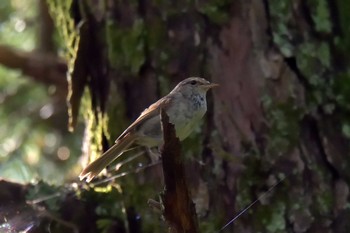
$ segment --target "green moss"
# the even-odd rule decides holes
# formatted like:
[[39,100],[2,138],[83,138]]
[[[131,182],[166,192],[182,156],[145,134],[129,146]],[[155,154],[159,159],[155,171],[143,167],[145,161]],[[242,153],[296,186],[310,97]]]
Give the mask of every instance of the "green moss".
[[293,55],[294,51],[293,45],[289,42],[288,37],[283,33],[281,33],[273,32],[273,40],[276,45],[280,48],[280,52],[286,57],[290,57]]
[[245,208],[254,201],[251,191],[252,183],[257,181],[251,176],[244,175],[244,177],[241,177],[239,181],[238,187],[239,192],[238,192],[236,197],[237,209],[242,210]]
[[[324,78],[325,73],[331,68],[331,56],[329,42],[320,40],[311,36],[308,31],[301,32],[295,25],[294,19],[292,1],[270,1],[269,8],[271,15],[271,25],[274,43],[278,46],[282,54],[287,57],[295,56],[296,58],[298,67],[303,75],[308,78],[312,85],[315,78],[319,80]],[[313,14],[312,16],[315,22],[316,30],[322,32],[330,32],[331,30],[330,18],[328,6],[325,0],[321,0],[314,4],[309,4]],[[301,38],[305,39],[300,43],[295,43],[296,40],[300,41]]]
[[[295,57],[298,69],[310,86],[306,93],[306,104],[307,112],[313,112],[320,107],[328,114],[332,113],[336,107],[334,103],[336,96],[334,89],[334,85],[335,79],[328,76],[335,73],[332,62],[334,60],[331,49],[333,41],[328,40],[324,38],[314,36],[311,31],[306,29],[302,32],[296,25],[297,18],[291,13],[295,10],[292,5],[292,1],[276,1],[270,1],[269,7],[271,18],[271,26],[274,42],[279,48],[282,54],[286,57]],[[317,1],[311,0],[306,3],[306,7],[310,10],[314,25],[316,31],[322,33],[331,33],[332,27],[328,4],[326,0]],[[336,41],[342,40],[338,38]]]
[[341,34],[334,39],[334,44],[338,54],[338,60],[342,63],[341,67],[338,71],[333,78],[334,82],[332,86],[334,89],[335,97],[334,97],[338,106],[338,109],[342,114],[341,122],[342,132],[347,138],[350,138],[350,133],[349,126],[350,124],[348,115],[350,111],[350,74],[349,65],[350,37],[350,26],[349,28],[350,16],[349,12],[350,10],[350,2],[345,0],[337,0],[336,2],[338,15],[337,16],[339,20]]
[[[237,189],[240,192],[237,192],[236,199],[235,204],[236,202],[236,209],[240,211],[244,209],[256,200],[257,196],[251,191],[257,189],[257,187],[262,187],[265,182],[266,177],[264,175],[264,167],[262,166],[262,162],[259,154],[253,152],[246,157],[244,164],[249,164],[245,169],[240,178],[237,182]],[[247,213],[253,214],[256,207],[249,209]]]
[[[303,43],[298,47],[296,55],[297,63],[298,67],[307,78],[313,75],[313,74],[322,75],[326,70],[331,68],[331,61],[330,49],[328,43],[324,42],[311,41]],[[309,83],[313,84],[312,82]]]
[[76,106],[81,102],[78,100],[71,100],[73,93],[73,88],[72,75],[74,68],[79,46],[80,40],[79,33],[73,18],[72,18],[70,13],[70,9],[72,5],[72,0],[63,1],[53,0],[47,0],[50,12],[58,32],[64,43],[64,52],[65,60],[67,61],[68,71],[67,77],[68,81],[68,91],[67,98],[70,102],[69,108],[68,110],[70,126],[70,131],[73,131],[74,125],[76,121],[76,116],[74,112],[80,107]]
[[84,111],[82,112],[86,125],[84,144],[89,145],[89,151],[88,149],[89,157],[90,161],[92,161],[99,157],[102,151],[102,135],[108,134],[107,127],[108,119],[105,114],[98,110],[94,111],[91,102],[91,97],[89,92],[86,88],[81,104]]
[[262,205],[258,207],[255,211],[255,219],[253,220],[254,224],[254,231],[256,232],[260,232],[279,233],[286,232],[286,222],[285,218],[286,210],[286,205],[284,201],[277,201],[279,200],[271,202],[272,203],[268,205]]
[[134,21],[132,28],[122,28],[117,24],[112,21],[107,21],[107,28],[106,32],[107,34],[108,52],[110,64],[114,67],[121,69],[122,71],[129,72],[132,74],[137,74],[145,61],[145,28],[144,23],[142,19],[138,19]]
[[221,25],[229,21],[229,12],[231,1],[225,0],[214,0],[212,1],[207,1],[204,5],[200,6],[198,10],[209,18],[213,23]]
[[321,189],[316,197],[315,207],[316,209],[315,213],[322,215],[331,215],[332,213],[332,209],[334,205],[334,197],[332,191],[329,187],[322,186]]
[[299,122],[303,114],[303,110],[296,106],[299,106],[291,96],[287,101],[283,102],[272,101],[271,97],[266,95],[262,99],[263,106],[266,111],[267,119],[269,123],[268,141],[269,143],[267,147],[267,154],[270,156],[282,154],[294,147],[297,143],[299,139]]
[[342,126],[342,131],[343,135],[349,139],[350,139],[350,124],[348,123],[343,123]]
[[335,42],[336,46],[340,51],[344,53],[345,56],[349,57],[349,55],[348,51],[350,51],[350,29],[349,25],[350,19],[350,13],[349,15],[350,9],[350,2],[346,0],[336,0],[336,1],[338,8],[338,16],[341,28],[340,27],[342,33],[341,37],[338,37]]
[[286,209],[285,204],[280,202],[276,205],[272,214],[271,213],[271,218],[267,220],[267,224],[266,228],[268,231],[269,232],[274,233],[281,232],[285,232],[286,222],[285,217],[284,219]]
[[129,124],[130,122],[128,118],[127,120],[126,113],[126,109],[125,102],[120,94],[120,92],[116,86],[115,83],[111,83],[110,89],[110,93],[114,93],[109,98],[109,100],[107,104],[107,112],[106,117],[107,127],[107,131],[106,135],[109,140],[111,144],[112,145],[116,139],[126,128]]
[[222,226],[222,222],[218,220],[221,218],[215,217],[217,218],[211,218],[208,222],[206,218],[206,221],[204,221],[200,222],[199,227],[199,232],[204,233],[209,233],[218,232],[218,228],[219,230]]
[[273,41],[280,49],[280,50],[284,56],[289,57],[293,56],[293,51],[294,47],[291,42],[292,33],[287,26],[289,21],[292,16],[292,2],[289,0],[283,1],[273,0],[269,2],[269,9],[271,16],[271,25],[272,29]]
[[333,86],[335,94],[336,92],[336,97],[337,102],[343,109],[350,110],[350,71],[346,71],[348,72],[344,72],[338,75],[334,81],[334,85]]
[[332,29],[332,25],[330,17],[329,9],[330,9],[326,0],[312,0],[308,2],[310,6],[317,6],[312,8],[313,12],[312,13],[312,18],[314,22],[316,31],[324,33],[330,33]]
[[74,63],[77,53],[79,43],[80,39],[79,34],[74,21],[70,14],[70,9],[72,4],[72,0],[63,1],[53,0],[47,0],[50,12],[60,36],[63,40],[65,47],[65,56],[68,63],[68,69],[70,73],[73,71]]

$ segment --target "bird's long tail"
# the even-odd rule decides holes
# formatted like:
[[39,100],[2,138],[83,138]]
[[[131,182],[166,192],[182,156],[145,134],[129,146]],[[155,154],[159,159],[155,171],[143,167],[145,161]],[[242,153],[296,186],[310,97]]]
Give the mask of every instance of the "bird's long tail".
[[83,170],[79,176],[80,180],[82,180],[86,178],[86,181],[89,182],[96,176],[108,165],[120,156],[135,140],[135,136],[129,134],[124,137],[118,141],[109,149],[97,159],[91,163]]

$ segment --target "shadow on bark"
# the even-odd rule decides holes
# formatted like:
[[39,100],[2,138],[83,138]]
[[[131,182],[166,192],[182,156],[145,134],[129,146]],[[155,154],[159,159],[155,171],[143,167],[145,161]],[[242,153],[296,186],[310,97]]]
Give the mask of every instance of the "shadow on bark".
[[179,139],[176,137],[174,125],[169,122],[169,118],[165,112],[161,109],[161,119],[163,132],[164,144],[161,151],[163,168],[165,186],[165,190],[162,196],[162,200],[164,207],[164,216],[170,227],[169,232],[174,233],[198,233],[198,223],[194,204],[190,197],[189,191],[185,177],[185,172]]

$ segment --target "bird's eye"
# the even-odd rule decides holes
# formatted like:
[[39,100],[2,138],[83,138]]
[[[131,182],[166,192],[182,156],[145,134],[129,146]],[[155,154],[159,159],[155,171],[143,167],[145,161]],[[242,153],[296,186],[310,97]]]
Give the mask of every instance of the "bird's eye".
[[192,85],[198,84],[197,83],[197,81],[194,80],[189,83]]

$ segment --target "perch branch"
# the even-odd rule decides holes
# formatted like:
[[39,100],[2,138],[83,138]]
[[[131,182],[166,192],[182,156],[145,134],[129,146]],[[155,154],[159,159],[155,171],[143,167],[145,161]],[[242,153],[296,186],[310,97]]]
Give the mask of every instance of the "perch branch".
[[161,118],[163,133],[164,144],[161,151],[165,186],[165,190],[162,196],[162,200],[164,207],[164,216],[170,226],[170,233],[198,233],[198,223],[194,204],[190,197],[190,196],[185,177],[184,166],[181,155],[181,149],[179,139],[176,137],[174,125],[169,123],[169,119],[165,112],[161,109]]

